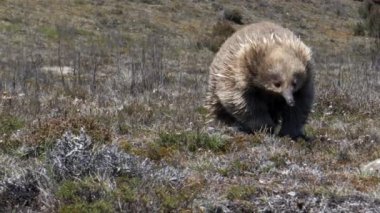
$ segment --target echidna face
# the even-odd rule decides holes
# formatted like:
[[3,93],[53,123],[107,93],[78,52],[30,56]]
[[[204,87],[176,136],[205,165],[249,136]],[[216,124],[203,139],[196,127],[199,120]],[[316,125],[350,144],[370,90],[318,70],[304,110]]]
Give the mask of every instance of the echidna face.
[[305,65],[291,52],[287,49],[283,48],[276,48],[269,53],[265,59],[266,66],[266,70],[262,70],[260,74],[260,81],[265,89],[273,93],[283,96],[289,106],[293,106],[295,105],[293,94],[302,87],[304,81],[306,76]]

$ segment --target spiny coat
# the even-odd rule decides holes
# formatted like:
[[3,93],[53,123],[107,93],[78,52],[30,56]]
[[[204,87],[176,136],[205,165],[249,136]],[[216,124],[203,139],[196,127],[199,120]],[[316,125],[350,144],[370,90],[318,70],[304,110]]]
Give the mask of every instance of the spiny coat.
[[264,129],[274,132],[277,125],[282,121],[280,135],[288,135],[293,138],[304,137],[303,127],[306,121],[312,105],[314,96],[313,75],[311,51],[302,41],[289,30],[270,22],[261,22],[249,25],[239,30],[226,40],[216,55],[210,67],[208,91],[206,105],[211,115],[224,122],[237,125],[244,131],[253,132]]

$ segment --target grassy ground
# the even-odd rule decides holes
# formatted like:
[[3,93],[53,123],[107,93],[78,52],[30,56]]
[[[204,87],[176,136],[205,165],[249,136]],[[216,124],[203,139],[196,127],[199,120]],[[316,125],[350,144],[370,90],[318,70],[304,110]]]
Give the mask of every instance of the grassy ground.
[[[77,212],[248,212],[267,211],[271,212],[294,211],[305,212],[334,211],[352,212],[359,211],[378,211],[380,204],[379,196],[380,176],[360,171],[362,165],[380,157],[380,125],[379,106],[380,75],[374,38],[354,35],[354,28],[360,19],[357,11],[361,2],[336,0],[280,1],[203,1],[147,0],[142,1],[94,0],[42,1],[2,0],[0,4],[0,89],[2,93],[0,100],[0,211]],[[223,11],[228,11],[244,23],[271,20],[290,28],[313,49],[316,63],[316,102],[305,131],[316,138],[312,142],[298,141],[262,134],[246,135],[216,122],[208,122],[207,112],[203,106],[207,83],[208,67],[220,42],[240,25],[224,19]]]

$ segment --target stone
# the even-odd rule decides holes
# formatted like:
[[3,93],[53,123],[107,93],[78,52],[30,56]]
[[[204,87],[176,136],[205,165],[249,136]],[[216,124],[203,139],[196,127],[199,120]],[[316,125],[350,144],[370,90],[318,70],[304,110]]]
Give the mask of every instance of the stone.
[[376,174],[380,175],[380,159],[376,159],[376,160],[370,162],[366,164],[361,167],[361,171],[364,173],[371,174]]

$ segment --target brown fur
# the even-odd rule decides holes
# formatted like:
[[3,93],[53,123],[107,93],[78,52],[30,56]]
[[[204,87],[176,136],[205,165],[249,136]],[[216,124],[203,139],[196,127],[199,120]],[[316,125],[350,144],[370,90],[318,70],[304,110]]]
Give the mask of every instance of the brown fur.
[[238,124],[244,131],[252,132],[265,129],[273,133],[275,128],[282,120],[282,124],[279,135],[288,135],[295,138],[304,136],[303,128],[311,108],[314,96],[313,77],[311,62],[311,51],[304,43],[289,30],[268,21],[249,25],[236,32],[224,43],[215,57],[210,67],[209,83],[207,99],[207,107],[215,117],[229,124]]

